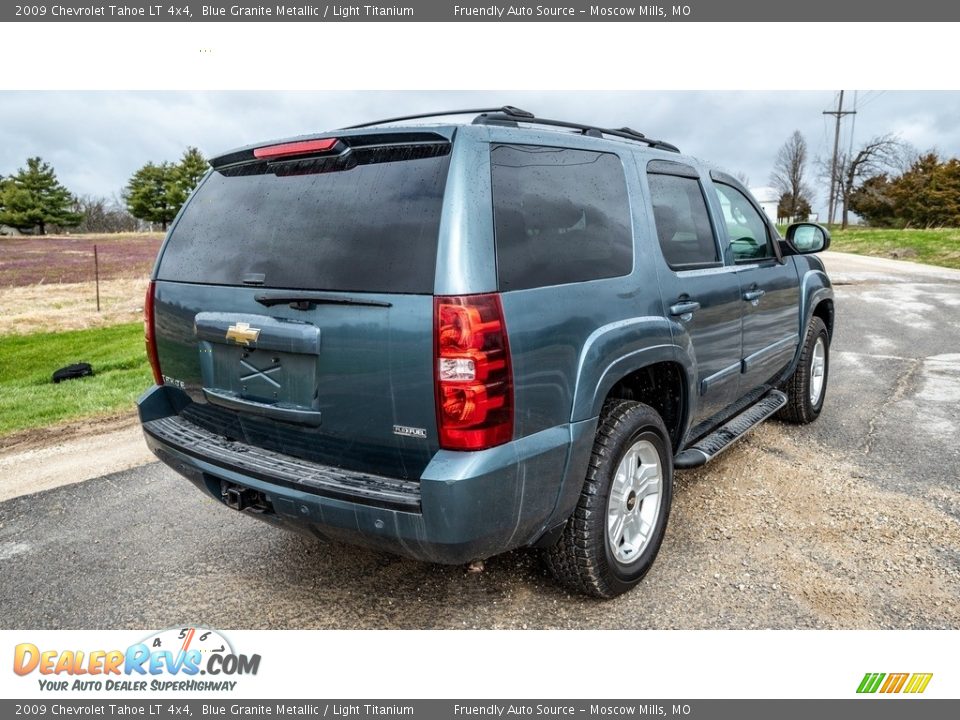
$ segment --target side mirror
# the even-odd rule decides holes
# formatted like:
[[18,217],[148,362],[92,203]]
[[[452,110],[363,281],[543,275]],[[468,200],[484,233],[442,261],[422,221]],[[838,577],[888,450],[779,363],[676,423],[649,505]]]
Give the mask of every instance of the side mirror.
[[830,232],[824,227],[816,223],[800,222],[791,224],[787,229],[786,240],[795,253],[800,254],[816,253],[828,249],[830,245]]

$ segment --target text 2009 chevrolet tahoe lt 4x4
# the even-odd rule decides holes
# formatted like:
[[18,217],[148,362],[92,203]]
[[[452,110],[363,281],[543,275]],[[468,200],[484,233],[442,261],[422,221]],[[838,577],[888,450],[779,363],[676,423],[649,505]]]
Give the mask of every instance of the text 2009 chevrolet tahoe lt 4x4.
[[524,546],[542,547],[556,579],[573,589],[606,598],[627,591],[649,571],[663,539],[670,508],[674,469],[703,465],[754,425],[773,415],[799,424],[816,420],[824,401],[834,313],[832,286],[815,252],[829,246],[827,230],[807,222],[791,226],[784,240],[740,182],[635,131],[605,129],[545,119],[508,107],[482,111],[468,123],[419,125],[386,122],[239,149],[218,158],[171,228],[158,258],[146,300],[146,341],[156,383],[138,402],[147,442],[158,457],[224,504],[273,524],[441,563],[460,563]]

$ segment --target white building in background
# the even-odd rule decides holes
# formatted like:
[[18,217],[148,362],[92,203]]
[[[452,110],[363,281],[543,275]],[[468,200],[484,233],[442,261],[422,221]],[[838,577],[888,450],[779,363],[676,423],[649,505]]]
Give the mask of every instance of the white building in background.
[[766,186],[760,187],[750,188],[750,192],[770,219],[776,223],[778,219],[779,194],[775,188]]

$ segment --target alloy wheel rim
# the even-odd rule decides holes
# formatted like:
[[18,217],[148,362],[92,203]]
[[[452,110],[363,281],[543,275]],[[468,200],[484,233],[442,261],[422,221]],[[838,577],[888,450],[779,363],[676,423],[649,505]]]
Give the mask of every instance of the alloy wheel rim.
[[810,368],[810,388],[809,392],[811,405],[816,406],[820,399],[824,384],[826,365],[826,347],[822,337],[818,337],[813,350]]
[[663,475],[660,457],[654,445],[649,440],[637,440],[626,452],[618,465],[612,485],[607,507],[607,536],[610,548],[616,560],[623,564],[633,563],[639,558],[652,539],[660,512],[662,496]]

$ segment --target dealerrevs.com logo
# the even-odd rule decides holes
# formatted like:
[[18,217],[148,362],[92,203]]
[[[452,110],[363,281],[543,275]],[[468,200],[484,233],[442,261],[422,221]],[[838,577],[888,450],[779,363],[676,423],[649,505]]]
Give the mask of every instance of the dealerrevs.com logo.
[[123,650],[108,650],[46,649],[31,643],[22,643],[15,646],[13,669],[19,677],[36,674],[40,689],[46,691],[115,691],[122,692],[163,691],[232,691],[237,687],[237,676],[257,675],[262,656],[237,653],[230,642],[218,631],[201,627],[170,628],[151,635]]

